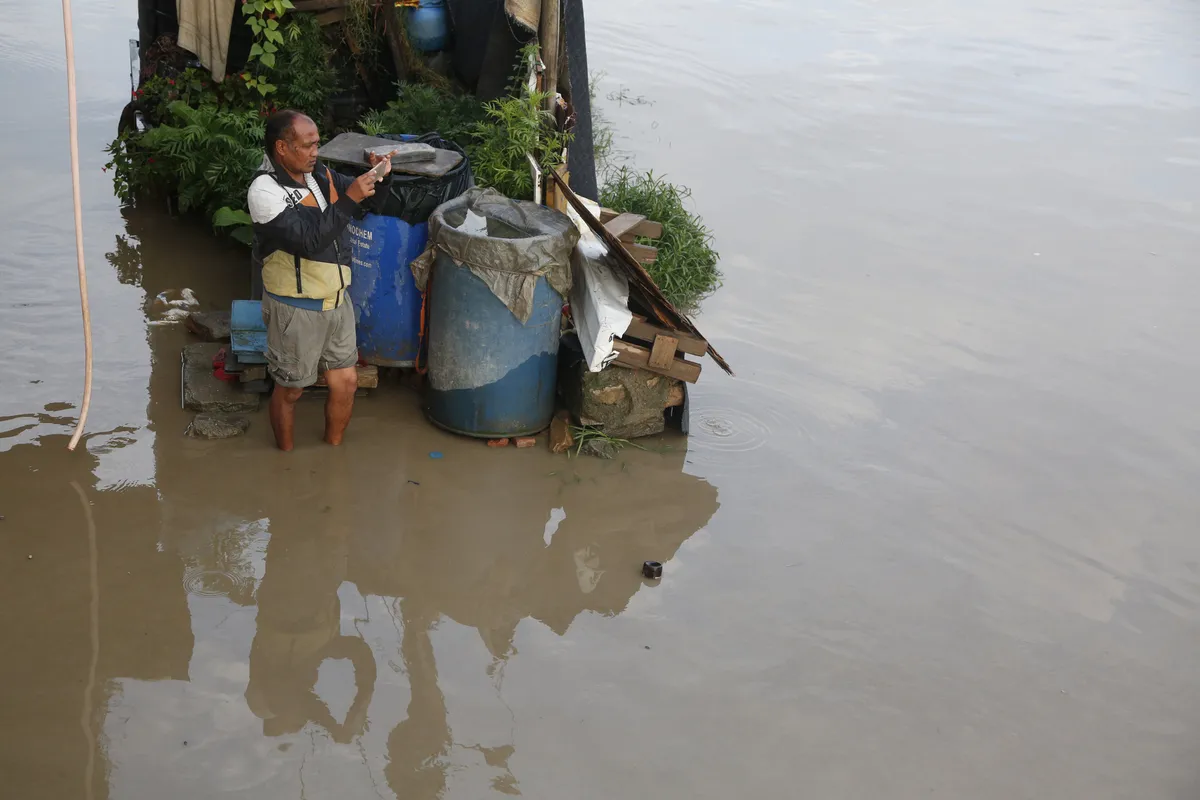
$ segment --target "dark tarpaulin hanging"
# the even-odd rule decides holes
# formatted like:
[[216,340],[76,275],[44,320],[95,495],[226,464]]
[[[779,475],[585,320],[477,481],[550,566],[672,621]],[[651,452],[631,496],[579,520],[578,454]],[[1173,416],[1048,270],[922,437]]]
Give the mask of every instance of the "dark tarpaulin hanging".
[[[456,47],[453,64],[458,77],[484,101],[504,95],[512,83],[513,70],[520,47],[535,38],[541,3],[531,0],[448,0]],[[583,0],[563,0],[562,33],[564,38],[569,84],[559,86],[564,95],[569,95],[575,111],[574,139],[569,151],[568,168],[571,174],[571,183],[577,193],[594,200],[598,197],[596,169],[594,155]]]
[[589,72],[588,68],[583,0],[564,0],[562,27],[565,43],[570,86],[570,95],[575,114],[574,139],[569,149],[568,164],[571,186],[577,194],[598,202],[599,197],[594,152]]

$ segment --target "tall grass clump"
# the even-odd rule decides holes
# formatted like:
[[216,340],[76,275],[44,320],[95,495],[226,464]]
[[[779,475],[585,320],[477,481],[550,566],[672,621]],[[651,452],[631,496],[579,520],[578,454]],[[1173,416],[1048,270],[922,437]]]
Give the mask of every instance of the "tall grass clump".
[[713,248],[713,235],[698,217],[685,206],[691,195],[690,189],[669,182],[651,172],[643,173],[623,167],[611,173],[601,190],[601,204],[621,213],[636,213],[663,224],[663,236],[657,240],[639,239],[640,243],[658,247],[657,261],[646,265],[646,269],[669,300],[684,313],[695,313],[703,300],[721,286],[722,276],[718,266],[719,255]]

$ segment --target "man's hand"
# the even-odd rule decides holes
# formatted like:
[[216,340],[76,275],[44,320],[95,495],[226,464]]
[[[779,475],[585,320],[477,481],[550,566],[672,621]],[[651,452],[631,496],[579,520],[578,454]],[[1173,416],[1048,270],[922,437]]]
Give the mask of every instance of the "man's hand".
[[361,204],[368,198],[375,194],[377,181],[376,174],[372,171],[367,171],[353,182],[347,190],[347,196],[356,203]]
[[368,161],[371,167],[375,167],[381,162],[386,160],[387,166],[380,172],[376,172],[380,179],[384,177],[392,171],[392,158],[398,151],[394,150],[383,156],[373,153],[368,153]]
[[398,151],[393,151],[383,156],[373,153],[367,154],[367,158],[372,168],[357,179],[347,191],[348,196],[357,203],[361,204],[365,199],[375,195],[375,185],[392,171],[392,156]]

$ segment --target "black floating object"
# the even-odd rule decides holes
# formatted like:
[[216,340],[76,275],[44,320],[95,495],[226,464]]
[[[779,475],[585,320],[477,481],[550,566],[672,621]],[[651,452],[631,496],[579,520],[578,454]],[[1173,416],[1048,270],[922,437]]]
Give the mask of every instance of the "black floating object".
[[663,567],[660,562],[652,561],[647,561],[643,563],[642,572],[643,576],[648,579],[661,579],[663,572]]

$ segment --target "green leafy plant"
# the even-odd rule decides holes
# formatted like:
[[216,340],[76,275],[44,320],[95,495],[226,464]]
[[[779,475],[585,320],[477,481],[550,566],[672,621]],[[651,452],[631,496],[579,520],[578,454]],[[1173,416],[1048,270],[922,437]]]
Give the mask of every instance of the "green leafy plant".
[[253,34],[254,40],[247,59],[247,68],[241,75],[247,86],[257,91],[263,98],[278,88],[268,80],[267,73],[275,68],[279,49],[285,43],[280,21],[288,10],[295,8],[291,0],[242,0],[242,12]]
[[315,16],[310,14],[294,14],[286,27],[286,45],[277,53],[276,70],[278,89],[272,100],[280,107],[300,110],[319,123],[325,122],[328,115],[330,98],[338,91],[340,82],[338,71],[331,65],[332,50]]
[[389,102],[384,110],[368,112],[360,121],[360,128],[370,135],[391,134],[420,134],[435,132],[465,148],[472,143],[472,136],[476,125],[485,118],[485,107],[474,96],[454,93],[423,84],[401,82],[396,85],[397,98]]
[[369,134],[437,132],[462,146],[471,158],[473,174],[480,185],[492,187],[514,199],[533,199],[534,186],[527,154],[532,154],[544,171],[552,170],[561,163],[564,150],[572,137],[558,131],[552,114],[545,110],[549,96],[543,92],[529,92],[524,89],[521,73],[536,55],[536,44],[521,49],[513,78],[513,95],[482,104],[473,96],[454,93],[447,89],[426,84],[402,83],[397,85],[397,98],[381,111],[368,113],[360,121],[360,128]]
[[257,93],[250,90],[240,78],[231,77],[219,82],[214,81],[207,70],[190,67],[173,75],[157,74],[148,78],[134,94],[134,101],[153,123],[170,122],[169,105],[177,100],[193,108],[204,106],[214,106],[220,109],[258,109],[263,101]]
[[695,313],[704,299],[721,286],[721,273],[718,266],[719,254],[712,248],[713,236],[700,219],[685,206],[691,195],[690,189],[670,183],[651,172],[642,173],[623,167],[609,175],[601,191],[601,204],[616,211],[640,214],[663,225],[663,235],[659,240],[638,240],[658,248],[657,259],[645,267],[668,299],[684,313]]
[[109,160],[103,168],[104,173],[112,172],[114,193],[125,206],[135,203],[139,194],[153,189],[160,181],[160,174],[165,176],[163,165],[159,165],[154,158],[139,147],[138,142],[139,137],[132,133],[122,133],[104,149],[109,156]]
[[212,105],[194,109],[176,100],[168,108],[173,124],[160,125],[134,138],[127,134],[120,137],[108,148],[111,158],[106,168],[114,171],[114,189],[123,202],[133,202],[142,192],[164,192],[177,196],[181,211],[197,210],[209,217],[222,206],[243,207],[249,183],[261,162],[263,151],[263,121],[257,111],[223,111]]
[[135,95],[142,109],[150,115],[151,119],[158,121],[168,117],[168,107],[171,102],[180,100],[193,107],[204,105],[219,105],[219,99],[215,89],[216,85],[206,71],[189,68],[172,78],[162,74],[155,74],[145,81]]
[[253,241],[253,235],[252,219],[249,213],[243,209],[235,209],[228,207],[221,207],[214,212],[211,221],[214,228],[226,230],[233,239],[247,245],[251,245]]
[[468,148],[476,181],[482,186],[489,186],[514,199],[532,199],[534,192],[533,179],[526,154],[532,154],[544,172],[552,171],[562,162],[563,152],[572,137],[557,130],[552,115],[543,108],[549,95],[543,92],[528,92],[519,96],[498,99],[485,105],[486,118],[474,126],[471,132],[472,143]]

